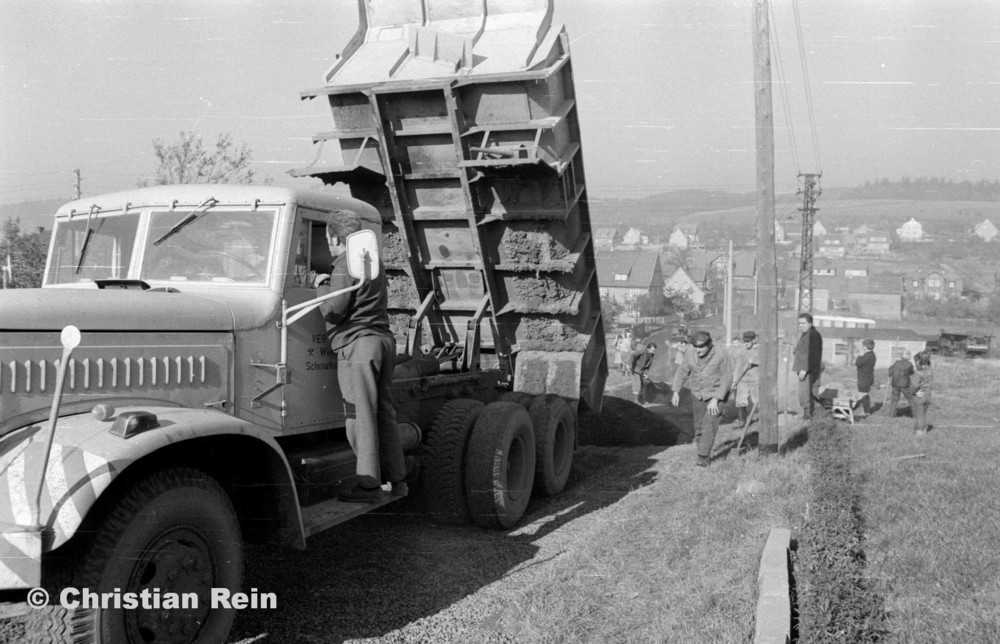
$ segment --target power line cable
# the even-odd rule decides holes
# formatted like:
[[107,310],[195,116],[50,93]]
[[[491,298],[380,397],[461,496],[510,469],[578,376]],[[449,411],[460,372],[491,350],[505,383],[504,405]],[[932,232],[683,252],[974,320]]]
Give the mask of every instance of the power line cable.
[[817,174],[822,174],[822,165],[820,161],[820,154],[817,131],[812,98],[811,83],[808,72],[807,61],[801,24],[798,0],[792,0],[796,31],[799,47],[799,51],[804,82],[806,102],[816,163]]
[[771,14],[771,21],[776,27],[770,30],[773,40],[772,47],[778,79],[778,87],[781,103],[783,107],[793,164],[797,174],[801,172],[801,166],[799,162],[793,122],[788,100],[787,79],[782,61],[780,44],[778,36],[777,23],[774,12],[773,4],[769,4],[769,10]]

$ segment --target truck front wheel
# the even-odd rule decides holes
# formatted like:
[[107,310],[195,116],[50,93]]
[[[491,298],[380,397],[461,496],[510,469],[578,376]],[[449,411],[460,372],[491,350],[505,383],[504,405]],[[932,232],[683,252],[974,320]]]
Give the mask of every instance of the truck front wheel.
[[486,406],[476,422],[470,438],[466,463],[466,492],[473,521],[479,526],[508,529],[516,525],[523,515],[530,499],[535,470],[535,439],[530,416],[525,408],[515,402],[494,402]]
[[[238,591],[242,572],[242,540],[235,511],[224,489],[204,472],[184,467],[157,470],[130,485],[101,508],[86,532],[77,535],[84,539],[63,561],[53,557],[55,575],[46,580],[53,605],[30,613],[28,627],[31,642],[94,642],[100,644],[156,642],[186,643],[226,641],[236,611],[213,605],[213,587],[229,595]],[[97,606],[87,607],[85,590],[98,595]],[[69,609],[59,604],[62,594],[68,602],[80,604]]]

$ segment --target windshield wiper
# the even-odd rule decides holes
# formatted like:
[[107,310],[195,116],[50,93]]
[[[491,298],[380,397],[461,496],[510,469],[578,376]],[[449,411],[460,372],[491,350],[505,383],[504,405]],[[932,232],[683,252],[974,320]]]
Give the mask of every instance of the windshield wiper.
[[94,233],[94,231],[90,228],[90,224],[95,211],[100,212],[100,208],[97,204],[91,205],[86,224],[86,233],[84,241],[81,248],[79,260],[74,273],[78,275],[84,263],[89,244]]
[[206,200],[173,226],[163,235],[152,244],[157,246],[167,239],[180,231],[194,221],[209,208],[219,202],[211,196]]

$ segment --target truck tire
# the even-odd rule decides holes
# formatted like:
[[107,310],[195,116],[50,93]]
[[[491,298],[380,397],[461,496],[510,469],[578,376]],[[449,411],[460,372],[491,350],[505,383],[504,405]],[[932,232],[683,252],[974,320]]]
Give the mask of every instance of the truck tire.
[[[226,641],[236,610],[211,610],[210,599],[211,588],[226,588],[232,593],[238,591],[242,573],[242,543],[238,519],[228,495],[214,479],[200,471],[185,467],[160,469],[130,484],[122,493],[105,503],[79,537],[87,537],[68,551],[67,556],[53,561],[55,574],[45,579],[51,605],[31,612],[26,623],[29,643],[76,643],[113,644],[132,642],[165,641],[183,643]],[[96,593],[115,593],[119,597],[148,590],[162,602],[171,594],[196,593],[198,606],[167,611],[143,608],[127,609],[61,608],[58,594],[67,586]]]
[[497,399],[498,402],[514,402],[521,405],[526,408],[530,406],[535,397],[531,394],[523,392],[506,392]]
[[530,416],[525,408],[514,402],[495,402],[486,406],[475,424],[469,442],[466,466],[466,491],[472,520],[481,527],[508,529],[516,525],[524,513],[530,498],[535,468],[535,440]]
[[465,490],[465,456],[470,434],[485,405],[481,401],[468,399],[455,399],[445,403],[433,421],[425,439],[421,466],[428,510],[436,521],[451,525],[465,525],[471,521]]
[[536,460],[534,489],[537,494],[552,496],[562,491],[567,483],[572,466],[574,449],[576,445],[576,421],[572,409],[566,401],[557,395],[549,394],[536,398],[529,409],[536,440]]

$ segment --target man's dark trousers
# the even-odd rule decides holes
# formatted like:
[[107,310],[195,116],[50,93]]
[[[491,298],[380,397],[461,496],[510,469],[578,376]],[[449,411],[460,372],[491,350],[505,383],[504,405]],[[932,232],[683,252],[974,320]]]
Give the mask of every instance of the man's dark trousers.
[[[357,457],[357,473],[361,487],[376,487],[384,481],[397,482],[405,479],[405,461],[397,456],[402,454],[400,435],[396,427],[394,406],[390,389],[395,361],[395,341],[391,336],[372,334],[358,337],[337,352],[338,364],[338,380],[345,404],[347,437]],[[380,460],[380,454],[388,456]]]
[[708,401],[698,399],[692,395],[691,399],[693,414],[694,430],[698,456],[710,457],[720,422],[720,415],[710,415],[707,410]]

